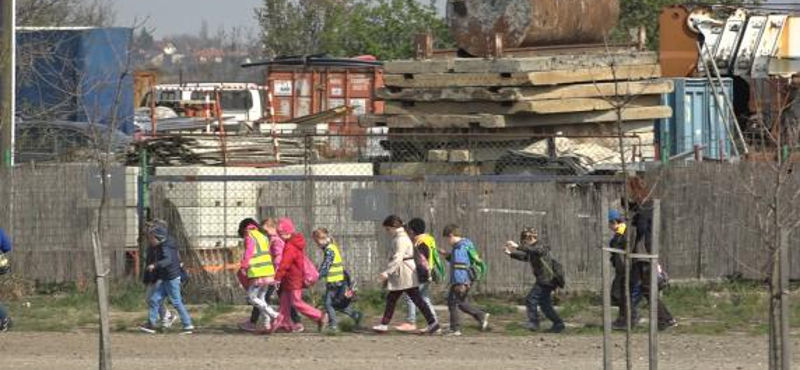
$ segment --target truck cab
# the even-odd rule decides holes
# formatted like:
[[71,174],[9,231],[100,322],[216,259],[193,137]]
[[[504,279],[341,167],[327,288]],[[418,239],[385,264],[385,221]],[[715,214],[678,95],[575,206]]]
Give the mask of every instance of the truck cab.
[[181,116],[189,115],[189,110],[206,106],[213,107],[216,101],[215,92],[219,90],[219,105],[225,121],[251,123],[260,119],[264,116],[262,90],[258,85],[249,83],[191,83],[180,85],[176,84],[160,85],[155,86],[154,90],[146,94],[140,103],[141,107],[149,107],[153,104],[151,100],[155,91],[155,106],[161,106],[168,107],[176,111]]

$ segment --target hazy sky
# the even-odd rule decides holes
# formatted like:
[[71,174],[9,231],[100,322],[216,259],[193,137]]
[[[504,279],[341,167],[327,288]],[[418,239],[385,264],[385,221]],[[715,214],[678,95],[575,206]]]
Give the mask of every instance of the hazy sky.
[[[227,28],[238,26],[256,28],[257,24],[253,14],[253,9],[263,3],[263,0],[114,0],[118,11],[118,20],[119,26],[129,26],[133,24],[135,19],[150,18],[146,26],[154,28],[158,37],[184,33],[190,33],[195,34],[199,32],[201,23],[205,18],[208,22],[211,35],[221,26]],[[439,0],[443,5],[447,0]]]

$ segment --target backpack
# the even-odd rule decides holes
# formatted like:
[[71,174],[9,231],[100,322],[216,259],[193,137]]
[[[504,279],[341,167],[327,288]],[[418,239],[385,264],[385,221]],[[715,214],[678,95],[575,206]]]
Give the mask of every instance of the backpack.
[[337,310],[343,310],[350,306],[357,298],[355,285],[352,280],[348,271],[345,271],[345,289],[339,290],[333,298],[332,307]]
[[316,267],[312,261],[305,254],[303,257],[303,277],[304,275],[303,286],[305,288],[309,288],[316,284],[319,279],[319,273]]
[[488,268],[487,264],[480,257],[477,250],[474,245],[470,242],[467,247],[470,263],[470,268],[469,272],[471,280],[474,282],[478,282],[482,280],[485,276],[487,272]]
[[[539,258],[543,268],[548,270],[549,273],[552,277],[552,282],[556,288],[564,289],[566,285],[565,272],[562,264],[558,260],[554,258],[548,253],[546,253]],[[550,263],[547,262],[549,258]]]
[[440,282],[447,277],[446,266],[440,255],[436,246],[435,239],[428,234],[425,234],[420,241],[415,244],[415,248],[423,245],[429,247],[429,257],[425,262],[427,265],[430,278],[431,279],[423,281],[432,281],[436,283]]
[[427,258],[420,252],[416,246],[413,249],[414,256],[414,260],[416,267],[416,272],[418,279],[420,283],[425,283],[431,281],[431,272],[430,265]]

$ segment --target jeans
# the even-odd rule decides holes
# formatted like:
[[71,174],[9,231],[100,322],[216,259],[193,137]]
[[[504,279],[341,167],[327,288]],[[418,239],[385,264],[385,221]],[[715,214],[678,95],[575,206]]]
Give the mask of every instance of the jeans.
[[0,303],[0,320],[2,320],[8,318],[8,313],[6,309],[3,305],[4,304]]
[[[662,326],[667,325],[675,319],[665,304],[663,299],[659,298],[657,304],[657,316],[658,324]],[[648,300],[649,304],[651,302],[650,297],[650,292],[648,288],[643,291],[642,297]]]
[[267,299],[268,299],[267,295],[271,287],[274,292],[274,287],[269,285],[262,286],[252,285],[247,290],[248,302],[262,315],[263,315],[267,323],[277,318],[278,314],[273,308],[269,306]]
[[191,318],[186,308],[183,303],[181,295],[181,280],[179,277],[171,280],[164,280],[160,281],[149,301],[149,323],[155,327],[159,317],[159,310],[163,305],[165,299],[169,298],[173,306],[177,311],[184,328],[193,326]]
[[[333,300],[339,295],[343,295],[348,287],[344,284],[340,283],[341,284],[327,284],[324,302],[324,307],[329,318],[329,327],[337,327],[336,310],[333,306]],[[349,306],[339,312],[341,312],[355,320],[359,320],[360,313],[355,310],[352,306]]]
[[460,330],[460,319],[459,310],[471,316],[476,320],[480,322],[485,318],[485,313],[479,309],[472,306],[469,302],[469,297],[470,285],[458,284],[452,285],[448,296],[448,306],[450,317],[450,331],[456,331]]
[[[146,303],[149,307],[149,303],[155,293],[155,291],[161,287],[161,281],[154,282],[156,283],[147,284],[146,289]],[[166,306],[164,301],[158,308],[158,314],[159,318],[163,321],[166,317],[167,312]]]
[[[438,321],[438,319],[431,300],[429,294],[430,283],[424,283],[419,285],[419,290],[424,302],[428,306],[432,313],[434,317],[434,319]],[[416,318],[417,308],[413,303],[408,295],[403,298],[407,305],[407,311],[406,322],[416,324]]]
[[421,310],[429,326],[437,322],[432,312],[423,299],[421,295],[418,286],[410,289],[399,291],[390,291],[387,296],[387,300],[384,315],[381,321],[381,325],[388,325],[393,317],[397,302],[402,295],[404,294],[408,295],[416,307]]
[[555,310],[552,303],[552,295],[554,288],[550,286],[536,284],[530,291],[526,298],[527,317],[530,324],[537,327],[539,326],[539,319],[538,310],[540,307],[545,317],[552,322],[554,326],[559,326],[563,325],[563,321]]

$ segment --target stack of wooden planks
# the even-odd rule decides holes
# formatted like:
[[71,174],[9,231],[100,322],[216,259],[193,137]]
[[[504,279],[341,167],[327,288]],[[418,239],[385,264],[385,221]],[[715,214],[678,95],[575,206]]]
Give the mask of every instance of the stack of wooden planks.
[[432,133],[439,132],[524,134],[529,133],[561,133],[565,135],[608,135],[617,133],[616,123],[621,117],[624,133],[640,135],[645,143],[653,144],[654,121],[672,116],[672,109],[662,103],[662,95],[673,91],[672,81],[662,79],[656,53],[625,50],[496,59],[462,58],[392,61],[385,64],[385,88],[378,91],[378,97],[386,101],[385,114],[361,116],[360,124],[365,127],[388,127],[393,133]]

